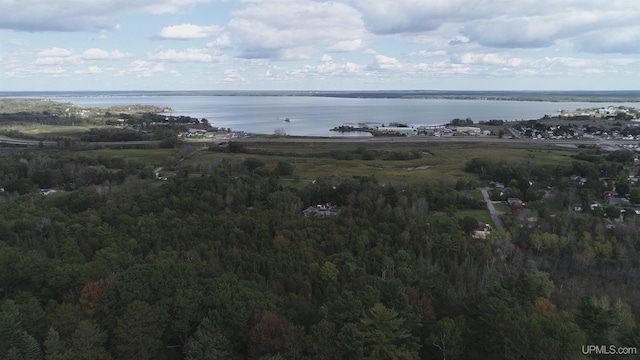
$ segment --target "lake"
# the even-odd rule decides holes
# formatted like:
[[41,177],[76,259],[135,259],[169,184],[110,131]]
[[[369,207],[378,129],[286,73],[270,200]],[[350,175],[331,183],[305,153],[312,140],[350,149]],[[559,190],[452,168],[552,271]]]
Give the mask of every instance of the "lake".
[[213,125],[234,130],[260,134],[272,134],[279,128],[289,135],[304,136],[339,136],[368,135],[368,133],[340,133],[329,130],[339,125],[378,124],[388,124],[392,122],[405,123],[411,126],[447,124],[454,118],[470,118],[475,122],[497,119],[506,121],[539,119],[545,115],[553,115],[562,109],[572,109],[617,106],[635,106],[635,103],[561,102],[485,100],[415,99],[334,98],[330,97],[290,96],[203,96],[199,95],[177,96],[162,95],[158,96],[114,96],[47,96],[48,99],[89,107],[105,107],[137,104],[169,107],[174,110],[173,115],[182,115],[206,119]]

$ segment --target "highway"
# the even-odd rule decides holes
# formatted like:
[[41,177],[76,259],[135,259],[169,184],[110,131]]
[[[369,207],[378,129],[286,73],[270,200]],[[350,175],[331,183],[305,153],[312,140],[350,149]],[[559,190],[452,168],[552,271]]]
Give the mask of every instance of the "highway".
[[[536,139],[514,138],[499,138],[491,136],[451,136],[445,137],[423,136],[393,137],[357,137],[353,136],[337,137],[304,137],[286,136],[278,137],[256,136],[250,136],[229,140],[247,143],[256,142],[290,142],[311,143],[315,142],[334,143],[423,143],[475,143],[524,145],[534,147],[553,147],[576,148],[581,145],[598,145],[619,148],[623,145],[638,145],[639,141],[635,140],[609,139],[596,138],[588,139]],[[77,143],[82,147],[98,148],[103,147],[153,147],[158,145],[159,141],[124,141],[122,142],[101,142]],[[0,145],[28,147],[40,146],[51,147],[59,145],[54,141],[46,141],[16,139],[0,137]],[[220,141],[183,141],[182,143],[194,143],[211,145],[220,143]]]

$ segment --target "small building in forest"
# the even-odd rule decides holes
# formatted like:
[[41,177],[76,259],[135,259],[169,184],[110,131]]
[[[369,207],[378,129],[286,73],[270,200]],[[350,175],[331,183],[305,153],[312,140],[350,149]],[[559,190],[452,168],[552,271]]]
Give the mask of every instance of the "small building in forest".
[[304,210],[303,211],[304,215],[307,216],[335,216],[339,214],[340,210],[328,205],[321,205],[321,204],[314,207],[310,206]]
[[489,224],[482,222],[478,222],[478,224],[475,230],[474,229],[473,237],[477,239],[485,239],[491,232],[491,227]]
[[512,210],[520,210],[524,208],[525,204],[523,201],[518,198],[508,198],[507,200],[507,204],[511,209]]

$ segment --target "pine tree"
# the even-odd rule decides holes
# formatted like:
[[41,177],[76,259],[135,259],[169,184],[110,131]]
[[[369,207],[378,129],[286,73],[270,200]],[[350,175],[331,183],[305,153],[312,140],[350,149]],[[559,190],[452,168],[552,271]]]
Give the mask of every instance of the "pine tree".
[[403,327],[405,319],[398,316],[398,312],[393,309],[388,308],[380,303],[376,303],[360,321],[361,325],[360,330],[364,338],[365,354],[368,358],[379,359],[412,359],[417,358],[417,354],[409,350],[405,345],[409,342],[411,335],[409,331]]

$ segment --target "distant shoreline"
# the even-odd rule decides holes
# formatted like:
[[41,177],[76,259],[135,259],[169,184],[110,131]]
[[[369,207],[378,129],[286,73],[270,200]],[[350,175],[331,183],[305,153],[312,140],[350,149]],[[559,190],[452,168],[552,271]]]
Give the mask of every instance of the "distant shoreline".
[[317,97],[387,99],[440,99],[465,100],[533,101],[556,102],[640,102],[640,90],[592,91],[472,91],[417,90],[339,91],[274,91],[252,90],[236,91],[204,90],[182,91],[142,91],[0,91],[0,98],[21,97],[79,97],[160,96],[294,96]]

